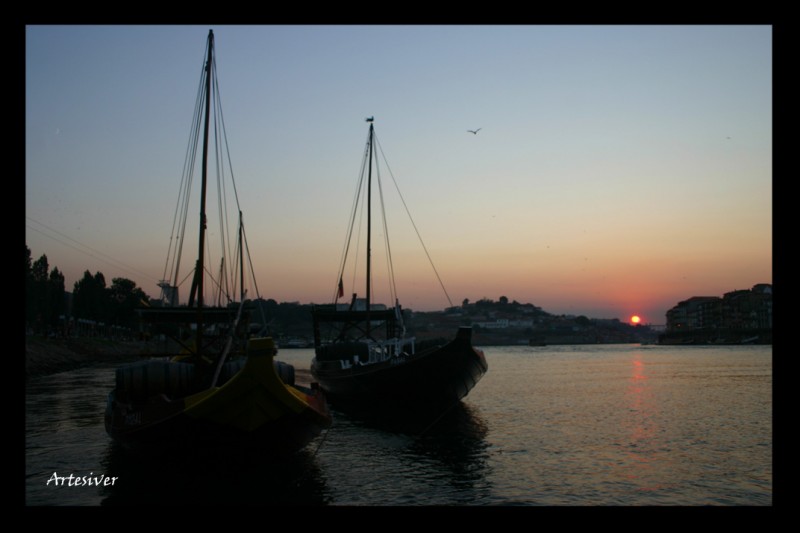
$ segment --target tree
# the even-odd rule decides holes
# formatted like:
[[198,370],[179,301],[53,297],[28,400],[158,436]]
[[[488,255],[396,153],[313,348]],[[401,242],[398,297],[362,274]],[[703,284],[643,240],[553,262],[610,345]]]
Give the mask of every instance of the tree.
[[74,283],[73,296],[73,312],[75,317],[98,321],[105,320],[108,296],[105,292],[106,287],[105,283],[105,279],[102,273],[98,272],[93,276],[87,269],[82,279]]
[[59,318],[64,312],[65,304],[64,275],[56,268],[50,271],[47,257],[44,253],[40,258],[32,262],[30,249],[26,245],[25,298],[25,309],[27,325],[33,326],[35,332],[39,334],[46,334],[48,330],[57,327],[59,323]]
[[474,306],[483,308],[492,306],[493,305],[493,301],[489,298],[483,297],[474,304],[476,305]]
[[128,327],[134,327],[136,322],[136,314],[135,309],[145,303],[149,303],[149,297],[144,293],[142,289],[137,287],[134,281],[124,278],[113,278],[111,287],[106,290],[106,308],[108,312],[107,321],[116,325]]
[[50,274],[48,279],[46,292],[48,301],[48,314],[46,318],[48,325],[56,328],[59,324],[60,317],[65,315],[65,279],[63,274],[59,271],[57,267],[54,267]]
[[502,305],[507,305],[508,303],[508,298],[505,296],[501,296],[499,299],[499,303]]
[[591,320],[587,317],[583,315],[574,318],[574,322],[578,325],[585,327],[587,327],[591,325]]
[[30,281],[31,285],[29,290],[30,304],[31,322],[34,326],[35,331],[41,334],[46,334],[47,321],[49,314],[48,281],[48,269],[49,269],[47,257],[43,254],[41,257],[32,263],[30,273]]
[[28,325],[34,324],[37,312],[36,307],[34,293],[34,285],[32,269],[32,263],[31,252],[27,245],[25,246],[26,254],[25,281],[25,299],[26,321]]

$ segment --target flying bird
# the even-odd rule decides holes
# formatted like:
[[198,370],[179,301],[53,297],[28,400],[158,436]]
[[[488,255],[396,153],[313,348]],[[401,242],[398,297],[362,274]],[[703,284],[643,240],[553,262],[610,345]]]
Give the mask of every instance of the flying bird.
[[469,132],[474,134],[478,134],[476,133],[482,129],[483,128],[479,128],[475,130],[466,130]]

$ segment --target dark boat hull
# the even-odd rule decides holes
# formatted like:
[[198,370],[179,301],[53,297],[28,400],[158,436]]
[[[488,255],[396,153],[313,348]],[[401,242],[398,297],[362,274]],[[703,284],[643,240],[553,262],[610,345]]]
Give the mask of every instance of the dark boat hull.
[[332,402],[339,406],[345,406],[357,404],[415,408],[420,407],[430,408],[455,404],[468,395],[489,368],[482,351],[471,346],[471,328],[461,328],[454,340],[441,346],[420,351],[413,355],[392,359],[386,362],[352,366],[345,369],[336,361],[312,361],[311,373]]
[[270,455],[288,455],[302,449],[322,432],[329,424],[314,414],[283,416],[262,424],[257,429],[245,430],[206,420],[192,418],[181,408],[173,407],[177,412],[164,418],[155,420],[146,427],[136,431],[129,431],[120,420],[125,417],[119,414],[125,410],[116,403],[113,394],[109,395],[107,411],[107,431],[115,441],[130,451],[149,455],[171,453],[181,450],[200,450],[219,451],[223,450],[258,451]]
[[219,449],[229,447],[235,450],[254,449],[273,454],[287,454],[301,449],[332,423],[324,392],[315,386],[309,389],[284,383],[278,374],[271,354],[249,355],[241,369],[223,385],[172,400],[165,394],[150,394],[145,398],[120,400],[120,390],[114,389],[108,396],[105,418],[106,433],[126,448],[146,453],[155,453],[186,449]]

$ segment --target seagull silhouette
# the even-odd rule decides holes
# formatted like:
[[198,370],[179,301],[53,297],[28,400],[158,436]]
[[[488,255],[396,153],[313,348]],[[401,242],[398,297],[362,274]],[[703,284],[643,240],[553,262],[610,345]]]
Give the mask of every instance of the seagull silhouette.
[[469,132],[474,134],[478,134],[476,133],[482,129],[483,128],[479,128],[475,130],[466,130]]

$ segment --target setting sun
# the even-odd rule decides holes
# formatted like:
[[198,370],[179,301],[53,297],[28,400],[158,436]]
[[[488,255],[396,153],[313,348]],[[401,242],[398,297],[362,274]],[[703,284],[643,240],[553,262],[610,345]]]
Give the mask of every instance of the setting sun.
[[632,324],[636,324],[640,323],[641,320],[639,316],[637,315],[633,315],[632,317],[631,315],[630,321]]

